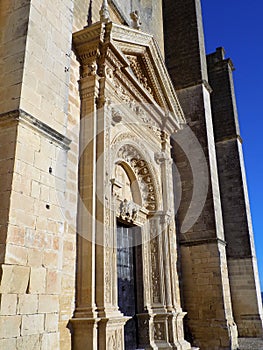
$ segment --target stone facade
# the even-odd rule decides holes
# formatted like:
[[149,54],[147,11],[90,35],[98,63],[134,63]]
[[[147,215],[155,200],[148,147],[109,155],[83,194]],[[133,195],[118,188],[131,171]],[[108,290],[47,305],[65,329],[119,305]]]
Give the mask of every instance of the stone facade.
[[[260,349],[262,337],[262,308],[244,168],[232,77],[232,61],[225,59],[223,48],[206,57],[204,43],[200,0],[153,1],[79,0],[0,0],[0,53],[1,57],[0,84],[0,309],[0,348],[5,350],[28,349],[67,350],[168,349],[189,350],[193,347],[208,350],[239,349],[238,336],[242,348]],[[125,300],[135,311],[131,312],[119,302]],[[118,227],[125,228],[126,236],[118,237]],[[134,340],[128,335],[132,328]]]

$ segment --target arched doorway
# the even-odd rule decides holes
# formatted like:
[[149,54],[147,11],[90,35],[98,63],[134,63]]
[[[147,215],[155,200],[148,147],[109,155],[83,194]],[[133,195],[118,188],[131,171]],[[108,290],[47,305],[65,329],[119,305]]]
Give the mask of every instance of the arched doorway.
[[[117,200],[119,203],[120,212],[117,211],[116,237],[117,239],[117,252],[118,306],[121,313],[128,318],[129,318],[124,327],[124,334],[125,350],[136,350],[139,346],[139,334],[138,315],[143,313],[144,297],[143,267],[142,250],[142,232],[141,228],[136,221],[136,217],[135,212],[140,210],[143,204],[139,184],[135,174],[131,167],[125,161],[121,160],[115,165],[115,175],[114,184],[118,189]],[[135,159],[133,161],[135,165]]]

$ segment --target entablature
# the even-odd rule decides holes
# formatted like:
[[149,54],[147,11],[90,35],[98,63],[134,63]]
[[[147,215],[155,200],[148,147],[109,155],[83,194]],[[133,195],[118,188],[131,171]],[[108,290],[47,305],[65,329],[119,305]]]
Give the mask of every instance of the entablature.
[[80,82],[92,76],[96,76],[99,80],[103,79],[103,87],[105,90],[99,94],[103,96],[103,104],[107,98],[107,94],[116,99],[115,103],[123,103],[138,114],[144,114],[143,118],[150,124],[156,126],[170,135],[183,127],[186,122],[180,105],[159,49],[153,37],[150,35],[126,26],[116,24],[112,22],[98,22],[78,32],[73,34],[73,48],[80,63]]

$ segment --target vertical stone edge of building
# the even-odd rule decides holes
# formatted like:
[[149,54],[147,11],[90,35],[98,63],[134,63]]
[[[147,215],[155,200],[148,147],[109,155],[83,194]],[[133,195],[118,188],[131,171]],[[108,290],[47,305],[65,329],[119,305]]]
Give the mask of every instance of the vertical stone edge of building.
[[211,95],[212,112],[214,128],[219,179],[225,237],[227,244],[227,258],[234,317],[237,324],[239,333],[239,337],[262,337],[262,305],[256,256],[250,210],[242,148],[242,141],[240,134],[238,122],[238,118],[232,73],[234,69],[231,59],[225,59],[225,53],[223,48],[218,48],[215,52],[207,56],[209,78],[209,82],[213,91]]
[[[166,63],[188,123],[199,142],[205,155],[208,167],[208,177],[209,181],[207,198],[202,213],[194,225],[186,232],[180,231],[180,226],[186,217],[193,191],[193,173],[187,156],[177,144],[173,144],[173,156],[182,180],[182,198],[177,214],[179,240],[180,244],[181,270],[181,285],[183,306],[187,313],[187,320],[186,327],[189,337],[193,344],[204,349],[209,349],[216,347],[223,349],[230,348],[237,349],[237,332],[233,317],[226,254],[225,242],[218,179],[218,173],[210,101],[210,94],[211,90],[208,81],[201,8],[200,0],[183,1],[182,0],[164,2],[164,30]],[[196,206],[202,203],[195,203]]]
[[0,117],[1,133],[1,178],[4,182],[1,197],[1,226],[0,347],[6,349],[27,348],[60,349],[60,325],[65,329],[72,312],[74,298],[74,272],[68,270],[68,261],[74,268],[75,254],[75,239],[67,224],[66,216],[70,206],[75,210],[75,205],[66,194],[69,173],[68,158],[70,140],[65,136],[67,132],[67,113],[69,78],[68,58],[71,48],[73,0],[63,2],[58,6],[50,1],[49,7],[33,0],[23,2],[13,1],[1,3],[2,12],[1,21],[2,36],[1,49],[5,56],[5,72],[11,76],[11,80],[3,77],[1,85],[1,113]]

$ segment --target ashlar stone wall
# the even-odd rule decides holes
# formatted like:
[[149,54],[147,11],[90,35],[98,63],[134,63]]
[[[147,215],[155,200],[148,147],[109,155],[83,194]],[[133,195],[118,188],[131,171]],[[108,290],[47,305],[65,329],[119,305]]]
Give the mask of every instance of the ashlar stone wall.
[[75,270],[75,237],[77,173],[77,154],[76,139],[69,150],[70,140],[66,137],[68,129],[68,94],[70,73],[69,60],[71,49],[73,10],[73,1],[4,1],[1,4],[0,24],[1,28],[0,49],[2,61],[0,95],[0,134],[1,214],[0,229],[1,233],[0,250],[1,257],[0,286],[0,349],[51,349],[70,348],[69,331],[66,327],[74,308]]

